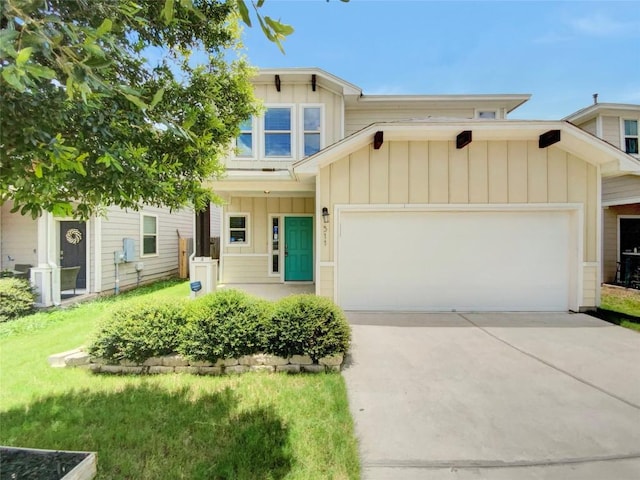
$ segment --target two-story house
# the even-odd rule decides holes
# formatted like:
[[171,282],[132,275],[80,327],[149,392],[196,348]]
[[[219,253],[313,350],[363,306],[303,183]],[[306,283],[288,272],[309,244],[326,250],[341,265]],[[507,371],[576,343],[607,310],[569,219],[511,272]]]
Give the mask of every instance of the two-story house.
[[601,177],[640,172],[640,161],[566,121],[508,121],[507,114],[529,99],[529,95],[366,95],[356,86],[317,68],[261,70],[254,82],[256,95],[264,101],[265,113],[244,123],[234,154],[226,160],[227,176],[210,184],[225,200],[221,229],[221,282],[230,283],[314,282],[316,293],[333,299],[344,308],[353,310],[508,311],[579,311],[599,304],[601,209]]
[[[640,176],[638,172],[625,174],[621,173],[602,180],[603,238],[602,278],[604,282],[626,284],[630,281],[635,270],[640,268]],[[595,103],[568,116],[566,120],[602,139],[636,158],[640,160],[639,141],[640,105],[631,104]]]

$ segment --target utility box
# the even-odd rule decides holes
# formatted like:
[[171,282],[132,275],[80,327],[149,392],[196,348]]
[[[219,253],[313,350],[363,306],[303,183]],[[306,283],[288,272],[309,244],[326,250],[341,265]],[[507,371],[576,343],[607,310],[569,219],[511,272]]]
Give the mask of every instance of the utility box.
[[123,259],[125,262],[131,262],[135,260],[135,243],[134,239],[130,238],[123,238],[123,253],[124,254]]

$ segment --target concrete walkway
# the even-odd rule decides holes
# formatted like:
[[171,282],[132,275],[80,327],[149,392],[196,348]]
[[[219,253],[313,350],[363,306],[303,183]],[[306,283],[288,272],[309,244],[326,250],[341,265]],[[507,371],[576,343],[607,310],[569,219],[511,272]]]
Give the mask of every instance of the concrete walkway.
[[348,313],[354,336],[349,362],[343,372],[347,385],[351,410],[359,439],[364,479],[605,479],[640,479],[640,334],[581,314],[410,314]]

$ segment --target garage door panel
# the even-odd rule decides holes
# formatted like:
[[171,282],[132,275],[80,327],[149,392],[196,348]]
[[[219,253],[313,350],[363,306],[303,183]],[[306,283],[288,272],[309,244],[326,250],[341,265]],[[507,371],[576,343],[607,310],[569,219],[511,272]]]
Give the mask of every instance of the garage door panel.
[[347,309],[416,310],[568,310],[570,259],[570,216],[566,212],[349,212],[341,215],[338,256],[338,295],[340,304]]

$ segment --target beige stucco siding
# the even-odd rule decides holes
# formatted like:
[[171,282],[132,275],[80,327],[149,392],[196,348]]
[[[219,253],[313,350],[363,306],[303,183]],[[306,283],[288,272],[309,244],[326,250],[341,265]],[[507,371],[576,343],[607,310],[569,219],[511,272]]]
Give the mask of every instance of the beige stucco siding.
[[[536,141],[497,141],[473,142],[468,148],[456,149],[454,142],[438,141],[388,141],[377,151],[370,145],[321,169],[319,203],[333,210],[336,205],[353,204],[490,204],[574,203],[583,205],[583,263],[597,262],[598,172],[594,166],[557,148],[539,149]],[[334,262],[333,234],[329,234],[320,247],[320,262]],[[585,299],[593,297],[596,289],[592,276],[586,275],[584,287]],[[320,284],[327,288],[330,281],[320,278]],[[329,226],[333,229],[333,218]]]
[[[37,265],[37,220],[32,219],[29,215],[20,215],[20,213],[9,213],[13,207],[13,202],[7,201],[0,209],[0,269],[13,269],[16,263],[21,264],[26,264]],[[9,261],[8,255],[15,259],[14,261]]]
[[[222,232],[221,240],[222,244],[222,283],[240,283],[249,282],[268,283],[281,281],[280,277],[269,276],[268,268],[270,231],[269,220],[270,216],[287,215],[313,215],[315,211],[315,199],[311,197],[232,197],[224,209]],[[228,245],[226,236],[228,216],[234,213],[248,214],[249,218],[248,246]]]
[[345,134],[347,136],[375,122],[381,122],[416,119],[425,119],[429,117],[441,117],[465,119],[470,119],[474,118],[475,112],[473,108],[452,108],[448,109],[438,108],[425,108],[405,107],[401,108],[388,109],[382,108],[376,110],[370,109],[366,109],[350,108],[345,111]]
[[[102,282],[101,291],[108,291],[115,288],[115,275],[114,252],[123,250],[123,238],[133,238],[135,246],[135,261],[119,264],[120,289],[137,285],[138,276],[135,267],[136,263],[142,262],[144,267],[141,273],[140,282],[145,283],[177,274],[178,270],[179,251],[178,246],[178,231],[181,237],[192,237],[193,223],[193,214],[191,210],[183,210],[170,213],[166,210],[153,207],[146,207],[140,212],[126,211],[116,207],[109,207],[107,213],[107,218],[101,219],[101,242]],[[142,214],[157,215],[158,221],[158,238],[157,242],[158,254],[153,256],[141,256],[141,245],[142,241],[141,234]]]
[[635,215],[640,216],[640,203],[635,204],[610,207],[605,207],[603,211],[603,253],[602,257],[603,265],[603,281],[608,282],[613,282],[615,278],[616,268],[616,264],[619,260],[618,253],[618,216],[631,215]]
[[603,204],[612,203],[636,203],[638,198],[640,198],[640,176],[636,175],[626,175],[624,176],[603,179],[602,192],[602,196]]

